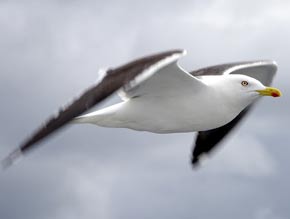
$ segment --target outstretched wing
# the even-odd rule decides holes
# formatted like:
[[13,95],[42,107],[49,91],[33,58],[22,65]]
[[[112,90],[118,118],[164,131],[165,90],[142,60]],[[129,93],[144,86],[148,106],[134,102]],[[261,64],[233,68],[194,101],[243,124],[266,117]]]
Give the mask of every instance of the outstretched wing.
[[157,69],[161,68],[170,63],[175,61],[184,54],[184,50],[174,50],[139,59],[117,68],[108,70],[101,82],[93,86],[87,90],[79,97],[70,104],[59,111],[59,113],[47,120],[44,125],[37,130],[15,150],[2,161],[2,167],[5,168],[9,167],[18,157],[26,153],[32,149],[41,141],[62,128],[74,118],[85,112],[121,88],[128,89],[128,88],[132,89],[151,77]]
[[182,54],[177,54],[169,58],[162,60],[159,64],[153,65],[147,70],[150,74],[152,76],[145,80],[141,83],[136,83],[133,81],[122,88],[118,93],[121,98],[125,100],[136,97],[145,96],[149,97],[152,96],[157,97],[169,96],[172,94],[181,93],[186,94],[191,92],[194,90],[198,90],[206,85],[201,80],[189,73],[183,69],[178,65],[179,58],[187,53],[183,52]]
[[[219,65],[201,69],[196,71],[191,72],[192,75],[197,76],[212,75],[235,74],[243,74],[254,78],[260,81],[265,85],[268,86],[270,85],[277,70],[277,66],[275,62],[271,61],[264,60],[262,61],[240,62]],[[252,107],[251,105],[244,110],[233,120],[229,123],[221,127],[211,130],[198,132],[193,148],[192,157],[192,163],[194,166],[198,164],[199,159],[201,155],[207,153],[211,152],[226,135],[231,132],[231,130],[239,124]]]

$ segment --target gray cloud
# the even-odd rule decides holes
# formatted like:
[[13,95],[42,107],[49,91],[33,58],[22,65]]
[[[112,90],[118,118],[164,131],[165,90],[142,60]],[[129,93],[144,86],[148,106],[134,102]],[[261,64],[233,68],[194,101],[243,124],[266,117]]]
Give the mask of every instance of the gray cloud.
[[[135,1],[46,1],[38,2],[28,1],[0,1],[0,8],[0,94],[1,101],[0,116],[0,154],[4,156],[55,110],[96,80],[98,68],[117,66],[136,57],[173,48],[186,48],[189,54],[180,62],[188,70],[218,63],[264,58],[275,59],[280,66],[274,84],[283,91],[284,97],[277,99],[264,98],[241,127],[210,158],[205,160],[200,170],[194,172],[189,165],[189,159],[193,134],[158,135],[121,129],[107,129],[86,125],[73,126],[56,135],[10,170],[0,176],[0,217],[5,219],[64,218],[245,218],[261,219],[289,218],[289,189],[290,179],[287,173],[289,164],[289,137],[288,133],[289,115],[288,56],[290,32],[289,2],[281,1],[245,1],[241,2],[221,1],[182,1],[139,2]],[[115,102],[119,99],[115,97],[104,104]]]

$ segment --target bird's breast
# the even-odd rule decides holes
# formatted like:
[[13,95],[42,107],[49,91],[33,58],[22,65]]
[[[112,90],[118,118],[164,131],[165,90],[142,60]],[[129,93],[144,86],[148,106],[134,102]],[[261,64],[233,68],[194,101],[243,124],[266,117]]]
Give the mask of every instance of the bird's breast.
[[228,107],[222,102],[217,103],[213,98],[201,98],[197,96],[193,96],[192,98],[186,98],[184,96],[180,98],[172,97],[154,99],[143,99],[140,101],[131,101],[130,106],[131,110],[126,112],[131,112],[131,114],[126,116],[127,119],[125,127],[137,130],[146,131],[157,133],[171,133],[188,132],[210,130],[225,125],[237,116],[240,113]]

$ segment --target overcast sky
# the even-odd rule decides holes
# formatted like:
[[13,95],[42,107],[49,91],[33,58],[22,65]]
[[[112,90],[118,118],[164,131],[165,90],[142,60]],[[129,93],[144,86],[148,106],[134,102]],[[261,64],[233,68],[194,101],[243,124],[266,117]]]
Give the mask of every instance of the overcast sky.
[[[44,1],[22,0],[0,0],[0,156],[4,156],[13,149],[57,109],[98,79],[98,69],[118,66],[137,57],[171,49],[184,48],[189,54],[181,60],[181,65],[188,70],[226,62],[266,59],[277,60],[278,72],[273,84],[282,90],[283,98],[264,98],[238,130],[195,172],[190,166],[190,154],[194,134],[169,134],[160,135],[121,129],[109,129],[88,125],[77,125],[69,127],[49,140],[7,172],[0,174],[0,219],[76,219],[80,218],[129,219],[175,218],[184,219],[234,218],[239,219],[287,219],[290,215],[290,175],[289,97],[290,1],[249,1],[212,0],[198,1],[167,1],[106,1],[74,0]],[[114,96],[106,105],[119,100]]]

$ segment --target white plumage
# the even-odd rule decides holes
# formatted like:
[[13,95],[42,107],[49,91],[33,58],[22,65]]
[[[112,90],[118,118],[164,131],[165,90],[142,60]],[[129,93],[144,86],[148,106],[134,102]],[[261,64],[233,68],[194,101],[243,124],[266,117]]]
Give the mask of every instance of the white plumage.
[[[77,118],[73,121],[76,123],[90,123],[106,127],[128,128],[140,131],[147,131],[155,133],[171,133],[201,131],[213,129],[224,125],[232,120],[246,107],[254,101],[260,96],[257,90],[262,90],[266,87],[259,81],[246,75],[234,74],[236,75],[227,74],[195,77],[184,70],[178,65],[177,61],[184,53],[182,54],[176,54],[159,62],[151,67],[141,75],[150,75],[150,78],[143,77],[142,83],[135,83],[130,87],[126,86],[119,93],[124,102],[109,107]],[[242,85],[243,80],[248,82],[247,86]]]
[[[250,105],[262,95],[276,97],[282,95],[277,88],[265,87],[270,85],[277,69],[275,61],[260,61],[233,63],[205,68],[190,73],[182,69],[177,63],[180,57],[186,54],[184,50],[174,50],[146,57],[136,60],[114,69],[109,69],[101,78],[97,84],[87,90],[70,104],[61,109],[59,113],[51,118],[2,161],[2,167],[8,167],[23,154],[29,151],[38,143],[70,122],[77,123],[90,123],[106,127],[125,128],[156,133],[198,132],[192,156],[192,164],[197,165],[200,155],[211,151],[217,145],[248,111]],[[79,116],[112,94],[117,91],[124,102],[82,116]]]

